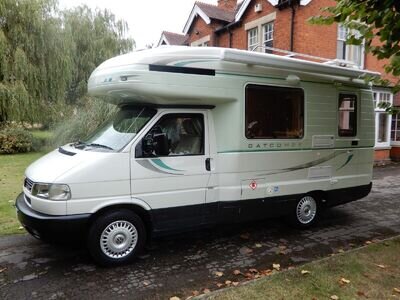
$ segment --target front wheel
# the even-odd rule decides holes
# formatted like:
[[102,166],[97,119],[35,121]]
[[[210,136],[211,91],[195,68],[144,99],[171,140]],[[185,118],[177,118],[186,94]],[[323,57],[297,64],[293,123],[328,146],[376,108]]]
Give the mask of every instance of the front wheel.
[[312,226],[316,222],[318,215],[318,205],[316,199],[310,195],[306,195],[299,199],[296,205],[295,210],[292,216],[292,220],[295,226],[302,228],[306,228]]
[[132,261],[143,249],[146,239],[146,231],[143,223],[140,217],[130,210],[121,209],[119,210],[113,211],[101,216],[94,222],[90,228],[88,236],[88,248],[91,255],[96,262],[103,266],[119,265]]

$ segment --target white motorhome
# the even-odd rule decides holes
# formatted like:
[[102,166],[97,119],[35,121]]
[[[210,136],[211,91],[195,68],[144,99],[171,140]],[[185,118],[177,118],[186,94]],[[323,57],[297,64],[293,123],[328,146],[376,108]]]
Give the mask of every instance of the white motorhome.
[[120,108],[116,116],[85,141],[65,145],[46,155],[28,167],[22,193],[17,199],[16,204],[19,220],[32,235],[45,238],[52,235],[85,234],[90,252],[99,264],[116,264],[130,261],[143,247],[148,237],[171,232],[271,216],[290,215],[297,225],[305,227],[314,223],[322,208],[334,206],[362,198],[371,191],[374,137],[373,101],[370,87],[362,79],[366,74],[376,76],[372,72],[269,54],[218,48],[162,47],[115,57],[101,64],[91,75],[88,86],[91,95],[103,97]]

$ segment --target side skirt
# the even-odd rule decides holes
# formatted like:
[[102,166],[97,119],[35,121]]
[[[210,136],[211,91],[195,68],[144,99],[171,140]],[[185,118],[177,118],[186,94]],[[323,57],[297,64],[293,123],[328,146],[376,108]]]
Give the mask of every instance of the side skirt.
[[[295,194],[293,195],[232,201],[225,201],[186,206],[157,209],[151,211],[151,217],[153,224],[153,235],[157,236],[180,232],[188,231],[220,224],[239,223],[252,220],[264,219],[271,217],[277,217],[289,214],[294,211],[297,201],[304,194]],[[325,207],[331,207],[343,204],[360,199],[368,195],[372,187],[372,182],[371,184],[360,186],[333,190],[324,192]]]

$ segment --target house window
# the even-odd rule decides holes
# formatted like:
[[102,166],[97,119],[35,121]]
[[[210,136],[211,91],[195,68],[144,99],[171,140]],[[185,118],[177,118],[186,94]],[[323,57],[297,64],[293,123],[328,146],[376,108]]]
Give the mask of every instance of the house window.
[[298,139],[303,137],[304,127],[304,93],[302,89],[296,88],[255,85],[251,84],[246,87],[245,114],[245,125],[246,130],[245,134],[248,139]]
[[200,47],[208,47],[209,46],[209,42],[203,42],[205,43],[201,43],[196,46]]
[[206,36],[201,38],[191,43],[190,46],[195,47],[208,47],[210,44],[210,40],[211,36],[209,35]]
[[378,119],[377,128],[378,132],[377,137],[377,142],[380,143],[387,143],[388,141],[388,117],[386,113],[378,113]]
[[363,67],[364,59],[363,57],[364,53],[363,49],[364,45],[350,45],[346,43],[347,37],[354,34],[357,37],[361,36],[359,32],[352,29],[347,28],[342,25],[338,26],[337,49],[337,58],[340,59],[350,61],[360,67]]
[[376,135],[375,146],[378,147],[390,147],[390,141],[389,137],[391,133],[390,130],[391,130],[390,126],[392,122],[392,116],[386,113],[384,109],[379,107],[379,103],[387,103],[391,104],[393,101],[393,96],[391,92],[375,90],[373,93],[373,97],[375,109],[375,116],[376,132],[375,137]]
[[339,118],[338,131],[338,135],[344,137],[352,137],[356,136],[357,130],[357,96],[350,94],[340,94],[339,99]]
[[256,27],[249,30],[248,31],[248,50],[250,51],[254,51],[259,44],[258,43],[258,27]]
[[398,114],[392,116],[391,136],[391,142],[394,144],[400,144],[400,114]]
[[[263,27],[263,46],[272,48],[273,46],[273,40],[274,26],[274,22],[269,22],[271,23],[264,24]],[[266,53],[272,53],[272,50],[270,49],[264,49]]]

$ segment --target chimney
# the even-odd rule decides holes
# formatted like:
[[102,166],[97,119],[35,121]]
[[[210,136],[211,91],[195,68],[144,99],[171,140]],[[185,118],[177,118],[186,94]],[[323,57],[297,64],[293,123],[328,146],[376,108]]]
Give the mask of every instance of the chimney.
[[233,11],[236,9],[237,4],[237,0],[218,0],[218,7],[224,9],[224,10]]

